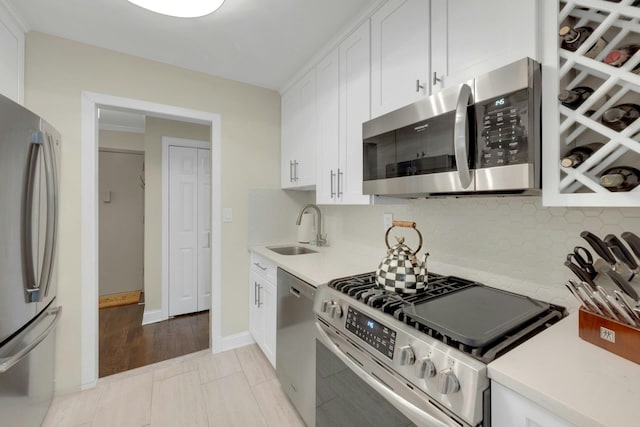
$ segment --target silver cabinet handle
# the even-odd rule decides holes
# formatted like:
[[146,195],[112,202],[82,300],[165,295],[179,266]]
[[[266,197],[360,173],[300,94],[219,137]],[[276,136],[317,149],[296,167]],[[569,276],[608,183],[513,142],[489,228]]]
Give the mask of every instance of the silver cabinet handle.
[[261,291],[263,287],[264,286],[258,285],[258,291],[257,295],[258,295],[257,301],[258,303],[258,307],[262,307],[260,306],[264,304],[263,303],[261,300]]
[[[364,370],[355,362],[346,355],[343,352],[327,335],[325,331],[316,323],[316,329],[317,337],[322,344],[337,357],[353,372],[363,381],[371,387],[388,401],[398,408],[402,408],[403,412],[411,415],[415,418],[420,420],[420,425],[439,427],[447,427],[454,424],[446,424],[432,415],[419,408],[397,394],[390,388],[381,382]],[[440,411],[434,407],[434,411]]]
[[298,175],[298,168],[299,162],[296,160],[294,160],[293,163],[293,169],[294,173],[293,176],[293,181],[296,182],[297,182],[299,178]]
[[293,182],[294,178],[293,177],[293,162],[294,161],[290,160],[290,182]]
[[342,180],[343,172],[338,167],[337,180],[337,197],[339,198],[343,196],[342,185]]
[[252,263],[257,267],[263,271],[265,271],[269,268],[261,266],[261,264],[257,262]]
[[258,286],[257,282],[254,281],[254,305],[257,305],[258,303]]
[[39,344],[47,337],[56,326],[61,316],[62,307],[58,306],[47,311],[46,316],[54,315],[55,317],[51,324],[36,338],[24,347],[12,355],[4,358],[0,358],[0,374],[7,372],[10,368],[18,363],[23,359]]
[[441,82],[441,78],[439,78],[437,77],[437,73],[435,72],[433,72],[433,83],[431,84],[435,85],[439,82]]
[[420,81],[418,78],[416,81],[416,92],[420,92],[423,88],[424,90],[424,85],[422,85],[421,86]]
[[463,189],[466,189],[471,183],[471,173],[469,169],[468,159],[469,141],[469,128],[467,114],[467,108],[470,101],[472,101],[472,93],[471,89],[468,85],[463,84],[458,95],[455,118],[454,133],[454,151],[458,172],[459,180]]
[[334,179],[336,175],[332,169],[330,172],[330,198],[334,198],[336,194],[334,190]]

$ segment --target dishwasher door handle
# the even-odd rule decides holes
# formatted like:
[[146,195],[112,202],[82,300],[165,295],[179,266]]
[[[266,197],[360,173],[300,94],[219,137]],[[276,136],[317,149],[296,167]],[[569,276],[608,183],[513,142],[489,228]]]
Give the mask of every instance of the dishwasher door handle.
[[300,298],[300,291],[292,286],[291,286],[289,290],[290,294],[296,297],[296,298]]

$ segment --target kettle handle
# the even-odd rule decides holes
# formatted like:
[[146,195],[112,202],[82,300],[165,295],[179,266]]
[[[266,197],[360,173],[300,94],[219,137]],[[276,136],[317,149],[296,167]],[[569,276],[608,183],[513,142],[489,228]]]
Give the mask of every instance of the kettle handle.
[[394,220],[391,227],[388,228],[385,235],[385,242],[388,249],[391,249],[388,241],[388,237],[391,230],[395,227],[401,227],[410,228],[414,229],[417,233],[419,237],[419,243],[418,247],[412,255],[416,255],[420,250],[422,246],[423,242],[422,234],[420,232],[416,227],[416,223],[409,221],[396,221]]

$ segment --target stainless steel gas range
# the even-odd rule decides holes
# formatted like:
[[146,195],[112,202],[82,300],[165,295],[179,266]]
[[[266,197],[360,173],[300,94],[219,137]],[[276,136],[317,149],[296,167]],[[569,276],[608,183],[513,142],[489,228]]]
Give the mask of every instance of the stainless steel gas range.
[[456,277],[428,274],[429,285],[425,291],[417,295],[403,296],[377,288],[373,273],[335,280],[318,288],[314,304],[316,319],[316,426],[468,426],[490,426],[490,382],[486,372],[488,363],[565,316],[567,311],[560,307]]

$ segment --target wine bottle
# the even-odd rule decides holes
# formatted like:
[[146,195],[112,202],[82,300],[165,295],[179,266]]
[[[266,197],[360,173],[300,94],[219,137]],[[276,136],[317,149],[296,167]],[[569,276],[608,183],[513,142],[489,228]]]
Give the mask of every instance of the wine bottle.
[[622,131],[639,117],[640,117],[640,106],[635,104],[627,103],[625,104],[619,104],[604,112],[601,120],[604,125],[616,131]]
[[572,148],[570,151],[565,154],[561,161],[561,166],[567,168],[574,168],[580,165],[596,151],[601,148],[605,144],[601,143],[591,143]]
[[600,178],[600,184],[604,187],[613,192],[621,192],[630,191],[640,184],[640,170],[629,166],[619,166],[606,169]]
[[[563,49],[575,52],[593,32],[593,28],[585,26],[581,27],[573,28],[570,26],[563,26],[559,31],[559,35],[563,38],[561,45]],[[596,43],[583,55],[592,59],[603,50],[607,43],[606,39],[600,38],[596,41]]]
[[580,86],[569,90],[563,90],[559,92],[558,96],[558,100],[565,106],[573,110],[577,109],[585,101],[589,98],[593,92],[592,88],[584,86]]
[[611,66],[620,67],[631,57],[640,49],[640,44],[628,44],[615,49],[610,51],[604,58],[604,62]]

